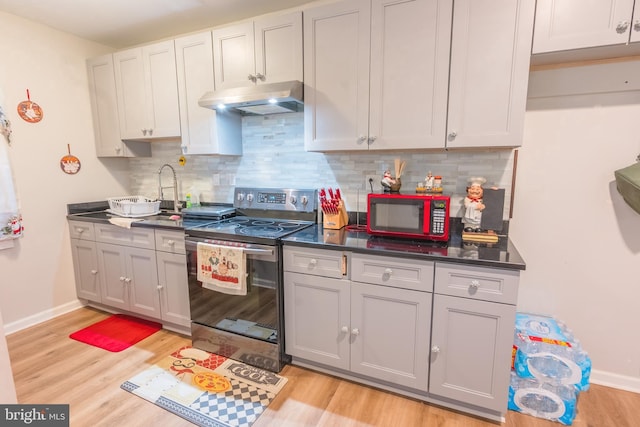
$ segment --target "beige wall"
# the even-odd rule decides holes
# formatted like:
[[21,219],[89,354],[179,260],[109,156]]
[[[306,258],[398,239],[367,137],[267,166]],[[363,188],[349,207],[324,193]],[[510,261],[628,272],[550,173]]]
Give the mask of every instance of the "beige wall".
[[518,306],[520,310],[556,315],[572,329],[592,358],[593,365],[592,380],[640,392],[640,342],[636,338],[639,325],[638,304],[640,297],[640,215],[625,204],[615,187],[614,171],[632,164],[640,152],[640,95],[637,78],[640,73],[640,61],[535,72],[531,76],[523,147],[519,155],[514,213],[511,236],[527,263],[527,269],[522,275]]
[[[100,161],[95,155],[85,59],[106,52],[107,48],[5,13],[0,13],[0,50],[2,57],[0,64],[0,99],[10,117],[13,130],[13,142],[9,151],[24,221],[25,236],[17,242],[14,248],[0,251],[0,304],[7,331],[45,319],[76,305],[73,273],[65,214],[67,203],[97,199],[128,192],[128,160]],[[42,121],[35,124],[26,123],[16,113],[17,104],[26,99],[26,89],[30,90],[31,99],[39,104],[44,112]],[[67,175],[60,170],[59,161],[67,152],[67,143],[83,165],[78,175]]]

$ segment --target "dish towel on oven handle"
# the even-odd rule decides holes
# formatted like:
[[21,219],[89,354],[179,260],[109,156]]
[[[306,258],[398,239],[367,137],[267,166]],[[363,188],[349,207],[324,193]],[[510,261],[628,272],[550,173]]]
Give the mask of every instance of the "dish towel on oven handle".
[[198,242],[197,245],[197,261],[198,265],[197,280],[202,283],[203,288],[233,295],[247,295],[246,270],[246,255],[243,248],[239,247],[232,247]]

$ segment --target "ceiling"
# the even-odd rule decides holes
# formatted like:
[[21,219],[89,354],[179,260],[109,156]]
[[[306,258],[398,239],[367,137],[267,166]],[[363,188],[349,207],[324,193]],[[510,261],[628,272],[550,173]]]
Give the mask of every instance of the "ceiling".
[[315,0],[44,0],[0,0],[0,11],[19,16],[86,39],[118,49],[149,42],[245,19],[272,12],[299,6]]

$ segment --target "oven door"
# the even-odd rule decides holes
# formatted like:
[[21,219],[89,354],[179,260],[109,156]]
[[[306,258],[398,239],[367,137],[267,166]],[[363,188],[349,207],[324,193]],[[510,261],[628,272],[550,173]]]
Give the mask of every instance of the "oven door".
[[[202,282],[197,281],[197,243],[202,242],[223,245],[229,242],[213,241],[199,238],[187,237],[186,241],[189,294],[192,322],[224,331],[268,342],[277,343],[279,327],[278,304],[279,292],[278,287],[279,275],[277,247],[273,246],[249,244],[242,245],[246,256],[246,272],[247,290],[246,295],[231,295],[203,287]],[[237,246],[237,242],[232,245]]]

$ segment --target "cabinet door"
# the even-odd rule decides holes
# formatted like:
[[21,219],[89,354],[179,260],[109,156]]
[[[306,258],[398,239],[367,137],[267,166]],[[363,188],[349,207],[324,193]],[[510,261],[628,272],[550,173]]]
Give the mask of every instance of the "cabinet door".
[[512,345],[516,310],[515,306],[435,294],[434,299],[431,350],[431,368],[429,390],[430,394],[463,402],[503,413],[507,408]]
[[450,148],[520,146],[522,141],[528,81],[535,2],[528,0],[461,0],[455,2],[454,8],[450,72],[448,121],[446,146]]
[[255,72],[257,84],[279,82],[295,80],[303,81],[302,20],[302,12],[267,17],[254,21],[255,43]]
[[432,293],[420,292],[351,282],[351,317],[350,330],[352,343],[351,354],[351,371],[385,381],[427,392],[428,380],[428,365]]
[[97,251],[95,242],[91,241],[75,239],[71,239],[71,245],[77,297],[101,303],[100,277],[98,267]]
[[305,129],[305,149],[309,151],[368,150],[369,97],[370,0],[349,0],[305,10],[303,15],[304,23],[304,65],[305,99],[304,119]]
[[[631,19],[635,0],[537,0],[535,30],[533,42],[533,54],[627,43],[632,25]],[[632,37],[638,35],[632,31]]]
[[116,91],[114,72],[113,56],[109,54],[87,60],[87,66],[92,113],[96,152],[97,157],[124,157],[123,143],[120,137]]
[[451,25],[452,0],[411,0],[407,1],[387,0],[374,0],[371,19],[370,119],[369,124],[370,149],[393,149],[442,148],[445,142]]
[[217,90],[235,87],[253,86],[255,84],[252,79],[255,73],[254,34],[253,21],[213,30],[213,45],[215,76],[215,89]]
[[631,26],[630,42],[640,42],[640,2],[635,2],[634,5],[633,18]]
[[349,281],[301,274],[289,272],[284,272],[285,304],[285,337],[286,353],[292,356],[333,367],[344,369],[349,369],[350,321],[349,316],[350,308]]
[[189,327],[191,322],[188,289],[188,281],[186,261],[186,257],[184,254],[156,252],[158,275],[158,288],[160,299],[162,320],[174,323],[174,324]]
[[129,310],[133,312],[161,319],[160,306],[160,298],[158,294],[158,280],[155,251],[149,249],[131,248],[127,248],[125,261],[127,274],[125,279],[129,286]]
[[[203,94],[214,89],[214,75],[212,37],[211,31],[175,39],[175,44],[180,114],[181,142],[182,153],[186,155],[216,154],[227,155],[242,155],[241,119],[232,114],[217,116],[215,111],[199,106],[198,102]],[[234,121],[228,126],[225,121]]]
[[98,269],[101,273],[102,297],[102,303],[109,306],[126,310],[129,308],[128,299],[128,293],[129,281],[127,281],[125,247],[103,243],[97,243]]
[[142,52],[140,47],[113,53],[116,84],[116,88],[120,134],[120,139],[140,139],[146,137],[147,122],[146,113],[146,101]]
[[175,52],[174,42],[171,40],[142,47],[145,70],[145,80],[147,107],[147,128],[151,138],[180,137],[180,125],[177,84]]

